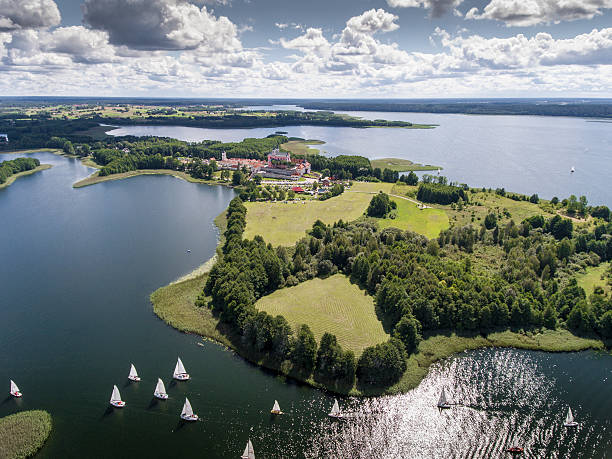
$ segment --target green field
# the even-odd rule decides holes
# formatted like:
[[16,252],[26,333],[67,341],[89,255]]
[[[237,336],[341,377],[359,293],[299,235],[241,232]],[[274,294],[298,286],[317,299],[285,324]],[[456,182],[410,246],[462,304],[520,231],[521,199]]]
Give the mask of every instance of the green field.
[[261,235],[266,241],[275,245],[290,246],[306,235],[305,231],[311,228],[314,222],[319,219],[327,224],[333,223],[339,220],[350,221],[357,219],[363,214],[371,199],[371,195],[360,193],[345,193],[341,195],[324,201],[311,200],[285,203],[281,202],[250,202],[244,203],[247,209],[245,238],[251,239],[256,235]]
[[291,287],[278,290],[269,295],[262,298],[256,303],[256,308],[263,310],[274,316],[283,315],[295,329],[302,324],[306,324],[310,327],[318,342],[326,331],[334,334],[343,348],[353,350],[358,357],[366,347],[386,341],[390,337],[385,332],[381,323],[376,316],[373,298],[363,291],[356,285],[351,283],[345,275],[337,274],[326,279],[313,279]]
[[322,145],[326,142],[318,140],[291,140],[281,145],[281,148],[294,154],[307,155],[317,154],[321,151],[315,148],[311,148],[310,145]]
[[379,159],[371,160],[371,164],[372,168],[389,169],[393,171],[401,172],[418,171],[432,171],[442,169],[438,166],[432,165],[425,165],[413,162],[409,160],[394,158],[383,158]]
[[577,275],[578,285],[583,288],[588,297],[592,294],[596,286],[601,286],[608,295],[612,290],[611,286],[608,282],[610,279],[604,275],[610,267],[610,262],[602,263],[596,267],[590,267],[586,269],[586,273]]
[[0,418],[0,458],[6,458],[17,459],[31,457],[41,448],[51,432],[52,422],[50,414],[45,411],[35,410],[31,411],[26,411]]
[[396,227],[402,230],[411,231],[424,235],[429,238],[435,238],[439,235],[440,231],[449,228],[449,218],[443,210],[430,208],[420,210],[417,205],[412,202],[401,198],[392,198],[397,204],[397,215],[395,219],[385,218],[387,219],[377,219],[380,228]]

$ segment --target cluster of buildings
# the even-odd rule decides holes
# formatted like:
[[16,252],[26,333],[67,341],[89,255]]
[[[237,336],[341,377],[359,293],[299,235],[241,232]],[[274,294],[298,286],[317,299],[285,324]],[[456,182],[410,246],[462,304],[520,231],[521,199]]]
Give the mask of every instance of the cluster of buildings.
[[[297,180],[304,175],[311,173],[311,165],[306,159],[299,159],[291,158],[290,152],[282,152],[278,149],[273,149],[267,156],[267,160],[260,160],[241,158],[228,158],[226,152],[223,151],[221,161],[214,158],[202,161],[206,164],[215,161],[219,169],[226,170],[238,170],[244,167],[253,175],[257,174],[265,178],[269,178],[285,180]],[[183,163],[187,159],[183,159]]]

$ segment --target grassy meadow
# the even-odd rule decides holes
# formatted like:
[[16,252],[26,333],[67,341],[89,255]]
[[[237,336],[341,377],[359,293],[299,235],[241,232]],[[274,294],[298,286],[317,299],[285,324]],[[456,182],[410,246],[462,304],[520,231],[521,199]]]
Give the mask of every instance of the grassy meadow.
[[384,158],[380,159],[371,160],[372,168],[389,169],[393,171],[401,172],[418,171],[432,171],[440,169],[440,167],[433,165],[425,165],[413,162],[409,160],[396,158]]
[[608,282],[609,278],[605,274],[610,267],[610,262],[602,263],[598,266],[594,267],[588,267],[585,273],[577,275],[578,285],[583,288],[588,297],[592,294],[596,286],[602,287],[607,294],[612,293],[612,288]]
[[449,228],[449,218],[443,210],[430,208],[424,209],[419,209],[417,205],[412,202],[405,199],[397,198],[390,198],[397,203],[397,216],[393,219],[388,218],[382,219],[376,219],[381,229],[392,227],[407,231],[412,231],[424,235],[429,238],[435,238],[439,235],[440,231]]
[[322,145],[326,143],[324,141],[316,140],[309,140],[291,140],[281,145],[281,149],[288,151],[293,154],[310,155],[319,154],[320,150],[309,146],[314,145]]
[[310,327],[318,343],[325,332],[334,334],[343,348],[352,350],[358,357],[366,347],[386,341],[389,337],[376,315],[373,298],[354,284],[353,285],[345,275],[337,274],[325,279],[316,278],[291,287],[282,289],[260,299],[256,304],[256,308],[265,311],[274,316],[283,315],[295,329],[304,323]]
[[20,459],[33,456],[43,445],[50,433],[52,428],[52,422],[50,414],[45,411],[35,410],[21,412],[1,418],[0,419],[0,458]]
[[265,241],[276,245],[289,246],[305,236],[305,231],[310,228],[318,218],[328,225],[341,219],[345,221],[352,221],[362,216],[371,199],[371,195],[360,193],[345,193],[341,195],[324,201],[311,200],[307,201],[298,201],[294,203],[272,202],[250,202],[244,203],[247,209],[245,238],[250,239],[257,235],[264,237]]

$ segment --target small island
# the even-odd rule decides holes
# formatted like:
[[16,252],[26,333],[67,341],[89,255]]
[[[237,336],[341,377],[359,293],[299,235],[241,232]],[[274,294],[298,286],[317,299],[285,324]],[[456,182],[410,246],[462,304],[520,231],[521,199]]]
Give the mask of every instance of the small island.
[[52,426],[52,420],[49,412],[38,410],[20,412],[15,414],[0,418],[0,457],[5,458],[25,458],[33,456],[44,444],[51,432]]

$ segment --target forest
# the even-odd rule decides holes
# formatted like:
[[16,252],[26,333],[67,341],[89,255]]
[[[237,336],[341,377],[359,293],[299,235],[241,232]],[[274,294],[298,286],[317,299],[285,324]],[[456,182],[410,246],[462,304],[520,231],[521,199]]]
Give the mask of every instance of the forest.
[[[442,232],[437,239],[428,240],[424,236],[391,228],[381,230],[368,219],[330,225],[317,221],[308,235],[291,248],[273,247],[258,235],[252,240],[243,239],[246,209],[239,198],[234,198],[227,211],[228,223],[221,257],[212,269],[197,305],[207,307],[206,297],[212,298],[210,305],[231,330],[238,346],[253,350],[258,357],[303,379],[311,378],[338,391],[348,391],[356,381],[358,388],[386,387],[398,381],[405,370],[407,357],[415,351],[423,335],[446,330],[470,333],[485,333],[502,329],[525,330],[567,328],[576,334],[597,335],[604,339],[612,339],[612,299],[597,291],[588,296],[578,285],[569,267],[578,264],[593,266],[612,259],[612,224],[601,219],[595,230],[573,231],[572,222],[559,216],[508,223],[502,226],[492,221],[489,225],[458,227]],[[389,341],[366,349],[359,359],[341,348],[333,335],[326,334],[318,345],[306,324],[294,331],[282,316],[273,317],[253,307],[257,299],[278,289],[317,277],[326,277],[339,272],[345,274],[374,297],[378,316],[391,337]],[[503,254],[484,269],[474,267],[471,254],[477,249],[495,248]]]
[[15,174],[26,171],[35,169],[36,167],[40,166],[40,160],[33,158],[19,158],[12,160],[7,160],[0,163],[0,185],[6,182],[8,178]]

